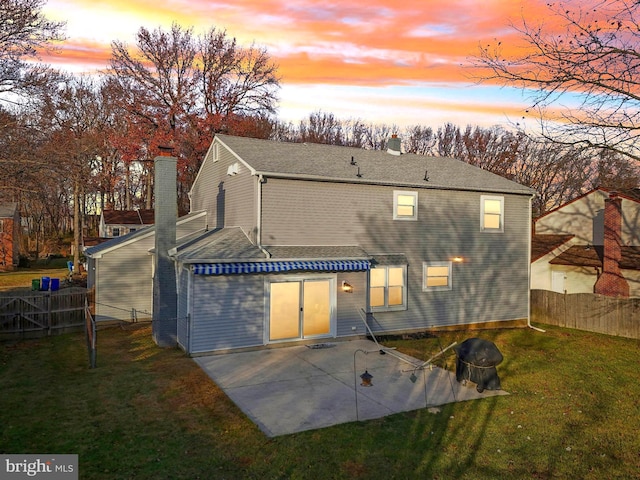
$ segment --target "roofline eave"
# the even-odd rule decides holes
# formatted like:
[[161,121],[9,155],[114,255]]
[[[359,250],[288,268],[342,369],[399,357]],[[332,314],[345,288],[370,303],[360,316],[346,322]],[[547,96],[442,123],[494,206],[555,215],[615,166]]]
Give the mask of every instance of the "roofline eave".
[[536,195],[535,190],[525,187],[521,190],[512,189],[486,188],[455,187],[435,184],[398,182],[377,180],[363,179],[333,178],[318,175],[300,174],[294,174],[278,172],[259,171],[252,169],[252,174],[269,178],[273,178],[337,183],[387,186],[409,188],[419,188],[458,191],[468,191],[486,193],[497,193],[523,195],[533,197]]

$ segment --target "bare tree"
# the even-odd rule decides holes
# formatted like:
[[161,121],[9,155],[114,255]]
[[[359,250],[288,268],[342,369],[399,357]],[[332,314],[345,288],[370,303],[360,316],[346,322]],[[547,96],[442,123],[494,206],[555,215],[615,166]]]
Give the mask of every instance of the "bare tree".
[[[13,93],[30,93],[34,87],[40,85],[50,72],[46,66],[38,63],[28,63],[27,59],[38,58],[38,50],[53,48],[52,42],[64,40],[63,28],[65,24],[61,22],[54,22],[46,19],[41,11],[47,0],[1,0],[0,5],[0,94]],[[4,101],[9,97],[3,96]]]
[[212,28],[197,40],[198,57],[197,77],[200,91],[204,100],[204,108],[208,115],[227,117],[231,115],[248,115],[274,113],[277,100],[277,91],[279,87],[279,79],[277,75],[277,67],[264,48],[258,48],[253,44],[247,48],[239,47],[235,38],[228,37],[226,32]]
[[100,99],[98,86],[88,77],[66,76],[64,82],[59,84],[58,88],[43,96],[40,107],[41,128],[48,135],[44,153],[49,159],[51,170],[58,173],[67,194],[67,204],[73,208],[71,216],[73,220],[72,230],[74,234],[74,272],[78,273],[84,199],[87,189],[94,189],[93,176],[99,169],[98,163],[104,151],[105,123],[106,116]]
[[521,56],[506,55],[503,43],[497,40],[492,44],[481,46],[475,65],[483,68],[482,79],[486,81],[499,81],[506,85],[516,85],[534,93],[532,105],[540,114],[542,135],[555,142],[593,152],[609,150],[636,160],[640,160],[640,34],[639,3],[634,0],[588,0],[584,2],[567,1],[548,4],[549,14],[541,23],[533,23],[524,18],[520,26],[512,25],[526,45]]
[[547,140],[531,138],[522,133],[517,133],[514,141],[517,148],[515,159],[506,176],[512,180],[536,190],[536,195],[533,200],[533,216],[537,217],[587,191],[590,179],[589,157],[570,147],[556,144]]
[[418,125],[408,127],[405,131],[404,144],[405,152],[423,155],[434,155],[434,149],[437,143],[437,138],[435,133],[431,127],[425,127]]
[[308,118],[304,119],[300,122],[299,131],[300,141],[305,142],[326,144],[335,145],[345,145],[344,122],[335,117],[333,113],[326,113],[321,111],[317,111],[310,114]]
[[264,50],[254,47],[244,48],[237,45],[236,40],[213,28],[201,36],[195,36],[192,30],[173,24],[170,31],[139,29],[136,41],[136,49],[132,50],[124,43],[116,41],[112,43],[112,58],[108,75],[111,88],[120,99],[123,111],[129,116],[130,133],[127,146],[121,142],[120,148],[130,151],[138,150],[141,161],[150,161],[157,153],[158,146],[171,145],[178,159],[181,211],[188,206],[187,192],[214,134],[220,132],[243,135],[268,136],[271,130],[270,122],[265,119],[275,111],[279,81],[276,72],[277,67]]

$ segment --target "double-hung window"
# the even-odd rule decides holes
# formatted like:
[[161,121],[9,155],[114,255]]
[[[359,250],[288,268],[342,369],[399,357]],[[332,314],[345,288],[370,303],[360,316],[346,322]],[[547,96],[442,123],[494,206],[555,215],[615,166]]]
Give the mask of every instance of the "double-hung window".
[[410,191],[394,191],[393,220],[417,220],[418,210],[418,193]]
[[448,290],[452,289],[452,262],[423,262],[423,291]]
[[504,232],[504,197],[500,196],[481,195],[481,217],[480,219],[481,231],[486,232]]
[[406,309],[407,302],[406,281],[406,266],[398,266],[384,265],[375,267],[370,270],[370,306],[373,311],[396,310],[402,310]]

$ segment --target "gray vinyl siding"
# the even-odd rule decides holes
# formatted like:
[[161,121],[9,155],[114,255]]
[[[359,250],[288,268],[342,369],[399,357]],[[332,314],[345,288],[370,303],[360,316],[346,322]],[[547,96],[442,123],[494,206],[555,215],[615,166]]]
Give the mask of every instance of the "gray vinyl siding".
[[206,223],[212,227],[215,227],[216,215],[216,209],[215,204],[218,179],[217,181],[216,172],[221,166],[215,163],[211,155],[208,155],[203,162],[200,170],[190,192],[190,209],[192,212],[206,210],[208,215]]
[[[256,208],[255,193],[257,177],[253,176],[247,167],[228,151],[220,145],[220,155],[218,161],[213,162],[213,156],[208,156],[191,191],[191,211],[207,210],[207,223],[211,228],[240,227],[253,239],[256,226]],[[238,175],[227,175],[228,166],[239,163]]]
[[[367,335],[366,328],[359,311],[363,308],[366,312],[367,294],[367,272],[346,272],[338,274],[337,279],[337,337],[345,337],[357,335]],[[353,286],[353,293],[346,293],[341,290],[343,280]]]
[[190,319],[188,310],[191,292],[190,293],[189,285],[190,271],[186,268],[180,268],[178,276],[178,284],[177,323],[177,335],[178,345],[184,350],[188,352],[190,347],[190,336],[189,327]]
[[[190,336],[191,354],[238,348],[260,346],[264,344],[264,326],[267,319],[264,275],[244,275],[214,276],[192,275],[192,295],[199,300],[192,304],[190,317],[191,327]],[[365,308],[367,295],[366,288],[367,272],[350,272],[337,275],[337,314],[336,319],[337,337],[343,337],[367,334],[366,329],[359,313],[360,309]],[[340,287],[344,279],[354,287],[354,293],[349,294],[342,292]],[[187,293],[179,295],[179,304],[187,301]],[[280,276],[272,274],[272,279]]]
[[[132,316],[132,309],[136,310],[138,320],[151,318],[153,297],[152,290],[153,285],[152,281],[153,257],[149,252],[155,245],[155,232],[132,241],[112,250],[105,251],[101,257],[95,259],[89,264],[93,271],[89,274],[95,280],[96,298],[96,321],[122,320],[129,321]],[[178,239],[205,228],[205,217],[201,216],[177,223],[176,230]]]
[[265,302],[264,297],[264,275],[207,276],[203,275],[193,275],[192,280],[193,298],[197,299],[191,307],[191,354],[213,351],[263,345],[264,341]]
[[[263,209],[262,230],[265,243],[277,245],[359,245],[371,254],[404,254],[408,261],[408,307],[406,311],[376,312],[371,326],[376,331],[393,331],[528,318],[528,304],[529,197],[525,195],[504,194],[504,233],[480,232],[480,200],[482,192],[409,188],[270,179],[263,186]],[[452,265],[452,290],[422,292],[423,262],[448,261],[455,256],[462,256],[465,262]],[[393,190],[418,191],[418,221],[393,220]]]
[[96,317],[97,321],[123,320],[130,321],[132,309],[136,310],[138,319],[152,318],[152,256],[148,253],[154,244],[154,236],[148,236],[137,241],[107,253],[100,258],[96,260]]

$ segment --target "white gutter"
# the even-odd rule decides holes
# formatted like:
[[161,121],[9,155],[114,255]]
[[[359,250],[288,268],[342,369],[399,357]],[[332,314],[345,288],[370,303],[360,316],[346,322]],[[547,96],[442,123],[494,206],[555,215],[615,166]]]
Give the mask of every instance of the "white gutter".
[[271,254],[262,246],[261,237],[262,233],[261,229],[262,225],[261,219],[262,215],[262,187],[261,187],[264,182],[264,178],[262,174],[257,174],[257,197],[256,201],[257,205],[256,234],[256,244],[260,249],[263,253],[267,259],[271,258]]
[[[530,227],[528,237],[528,262],[528,291],[529,293],[527,299],[527,327],[540,332],[545,333],[547,332],[540,328],[536,327],[531,324],[531,275],[532,271],[531,264],[531,252],[533,231]],[[534,197],[532,195],[529,199],[528,211],[528,215],[531,223],[532,221],[532,202]]]
[[421,188],[460,191],[466,191],[488,193],[495,193],[521,195],[531,195],[532,189],[528,187],[524,187],[521,189],[515,189],[495,187],[478,187],[470,188],[462,186],[455,186],[443,185],[425,181],[413,183],[409,182],[381,180],[362,178],[355,178],[337,177],[329,177],[321,175],[262,171],[256,171],[252,174],[259,175],[260,179],[264,176],[272,178],[337,183],[339,183],[391,186],[396,187]]

